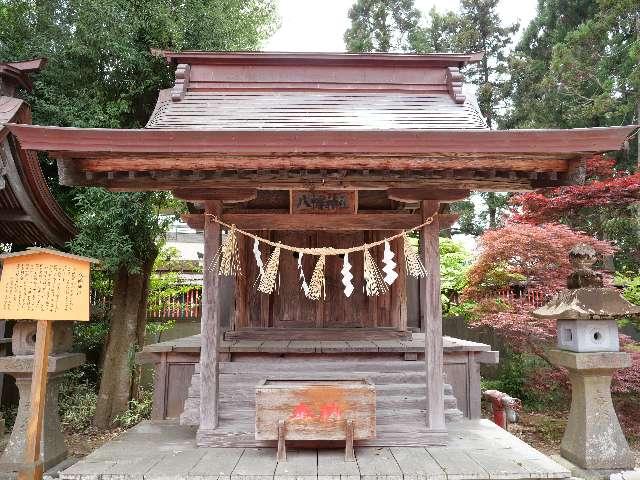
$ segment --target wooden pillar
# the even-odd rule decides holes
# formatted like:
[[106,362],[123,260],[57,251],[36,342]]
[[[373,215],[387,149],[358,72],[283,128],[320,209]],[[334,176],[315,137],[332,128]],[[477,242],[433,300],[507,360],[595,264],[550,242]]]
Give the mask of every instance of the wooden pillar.
[[31,415],[27,424],[25,435],[25,464],[18,474],[18,480],[42,480],[44,467],[41,457],[41,444],[47,383],[48,361],[52,343],[52,329],[51,322],[47,320],[39,320],[37,324],[34,360],[30,397]]
[[[199,438],[203,432],[214,430],[218,425],[218,384],[219,376],[218,353],[218,346],[220,334],[220,307],[219,290],[220,278],[216,271],[212,271],[211,265],[219,249],[221,240],[221,230],[220,225],[209,217],[205,217],[204,228],[204,254],[202,300],[201,331],[201,345],[200,368],[201,385]],[[205,212],[220,217],[222,212],[221,201],[210,201],[205,204]]]
[[[443,365],[442,322],[440,288],[439,229],[439,223],[437,215],[432,223],[422,228],[420,241],[422,259],[428,274],[421,282],[421,305],[422,325],[425,335],[426,396],[426,424],[429,429],[437,431],[445,431]],[[435,200],[422,201],[421,206],[423,221],[438,211],[439,202]]]

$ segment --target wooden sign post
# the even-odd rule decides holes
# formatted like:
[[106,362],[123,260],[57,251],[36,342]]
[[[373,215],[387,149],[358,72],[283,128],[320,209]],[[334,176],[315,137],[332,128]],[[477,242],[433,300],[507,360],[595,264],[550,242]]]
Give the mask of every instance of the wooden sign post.
[[26,432],[24,468],[18,474],[18,480],[41,480],[43,475],[43,465],[41,460],[40,447],[46,391],[48,360],[52,342],[52,321],[89,321],[89,290],[90,264],[98,261],[94,259],[68,254],[48,249],[32,248],[25,251],[0,255],[3,265],[0,281],[0,319],[21,320],[37,320],[36,338],[32,382],[30,396],[31,413]]

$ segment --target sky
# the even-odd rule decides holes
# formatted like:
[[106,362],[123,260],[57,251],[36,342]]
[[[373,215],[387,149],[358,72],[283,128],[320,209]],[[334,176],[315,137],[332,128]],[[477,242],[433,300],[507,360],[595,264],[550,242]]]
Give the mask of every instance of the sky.
[[[264,50],[271,51],[341,52],[345,50],[343,39],[343,34],[349,26],[348,11],[354,0],[278,0],[281,25],[279,29],[264,45]],[[520,22],[521,30],[535,16],[537,0],[501,0],[499,4],[501,16],[506,23]],[[416,0],[415,5],[425,15],[434,5],[438,11],[457,10],[459,6],[459,1],[453,0]]]

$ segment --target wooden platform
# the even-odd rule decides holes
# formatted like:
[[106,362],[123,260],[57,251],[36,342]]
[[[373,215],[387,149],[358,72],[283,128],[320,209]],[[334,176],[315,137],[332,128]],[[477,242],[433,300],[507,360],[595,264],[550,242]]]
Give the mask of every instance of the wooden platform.
[[[237,406],[238,396],[253,397],[253,389],[258,381],[277,371],[282,372],[282,363],[267,372],[262,371],[271,363],[297,359],[286,368],[304,368],[304,373],[310,373],[316,366],[319,374],[322,369],[334,374],[338,362],[343,373],[365,373],[366,378],[379,367],[386,373],[378,372],[381,407],[386,393],[392,396],[390,405],[401,400],[398,396],[425,397],[424,363],[420,363],[424,356],[424,333],[414,333],[412,340],[326,341],[283,341],[240,340],[223,342],[220,348],[221,394],[222,401],[229,397],[229,419]],[[195,335],[146,346],[137,357],[139,363],[154,363],[155,381],[153,419],[157,420],[181,417],[189,424],[197,424],[199,408],[199,379],[193,379],[200,358],[201,336]],[[479,363],[497,363],[499,353],[492,351],[489,345],[447,337],[443,337],[444,364],[448,382],[454,389],[446,395],[456,396],[458,408],[469,418],[480,418],[480,386]],[[363,371],[361,361],[368,360],[375,362]],[[423,398],[419,402],[403,407],[420,409]],[[251,447],[257,445],[245,443],[224,446]],[[244,423],[252,425],[253,420],[246,417]],[[254,432],[240,429],[246,433]]]
[[[406,353],[425,353],[425,333],[413,333],[411,339],[356,340],[346,341],[336,340],[330,341],[308,340],[250,340],[242,339],[221,341],[219,348],[219,352],[256,353]],[[200,335],[191,336],[149,345],[144,348],[143,353],[181,352],[186,353],[200,351],[201,339]],[[445,336],[443,340],[443,348],[444,352],[469,351],[490,351],[492,347],[488,345]]]
[[468,420],[449,427],[449,446],[443,447],[394,447],[388,448],[362,447],[356,449],[357,462],[345,463],[343,450],[307,449],[290,451],[287,463],[277,463],[275,448],[196,448],[194,429],[165,422],[144,422],[113,441],[106,444],[60,474],[60,480],[271,480],[430,480],[476,480],[569,478],[571,473],[525,443],[486,420]]
[[343,340],[394,340],[398,339],[405,340],[411,340],[412,332],[404,330],[400,331],[396,329],[388,328],[277,328],[250,328],[252,329],[229,330],[224,333],[224,340],[304,340],[340,341]]

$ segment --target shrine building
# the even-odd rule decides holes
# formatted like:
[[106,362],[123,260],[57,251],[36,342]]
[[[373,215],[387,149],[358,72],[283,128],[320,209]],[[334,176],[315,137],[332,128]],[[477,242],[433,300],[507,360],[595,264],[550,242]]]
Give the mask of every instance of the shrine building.
[[[257,436],[256,385],[260,382],[356,376],[369,379],[376,388],[375,437],[356,441],[357,446],[447,445],[450,421],[480,417],[479,363],[498,361],[489,346],[442,337],[438,235],[456,221],[446,204],[467,198],[470,192],[517,192],[584,182],[586,158],[620,149],[636,126],[559,130],[489,130],[473,98],[465,94],[461,69],[477,59],[470,55],[164,52],[165,60],[176,66],[175,85],[160,92],[155,109],[145,128],[128,130],[35,126],[19,119],[7,126],[25,152],[47,151],[57,161],[60,183],[70,186],[99,186],[115,191],[167,190],[190,204],[186,223],[204,232],[204,276],[201,336],[147,347],[142,354],[156,363],[155,419],[178,418],[182,424],[196,426],[199,446],[251,447],[271,444]],[[398,276],[383,295],[366,295],[362,253],[350,254],[353,292],[347,297],[343,280],[344,255],[326,255],[323,299],[311,301],[301,287],[301,271],[309,281],[318,257],[282,251],[274,293],[268,294],[256,290],[260,256],[266,265],[274,247],[261,243],[256,254],[252,238],[236,235],[242,275],[236,275],[231,313],[222,315],[221,278],[213,267],[222,239],[220,221],[274,243],[299,247],[347,248],[373,243],[419,226],[420,257],[427,272],[413,288],[408,287],[402,235],[390,241]],[[382,244],[371,248],[371,256],[379,263],[384,254]]]

